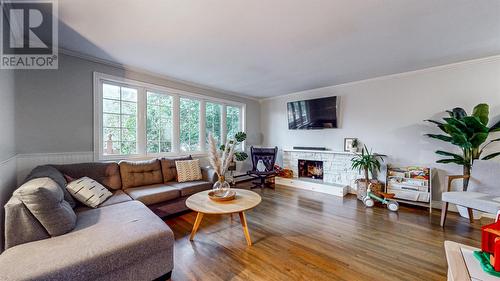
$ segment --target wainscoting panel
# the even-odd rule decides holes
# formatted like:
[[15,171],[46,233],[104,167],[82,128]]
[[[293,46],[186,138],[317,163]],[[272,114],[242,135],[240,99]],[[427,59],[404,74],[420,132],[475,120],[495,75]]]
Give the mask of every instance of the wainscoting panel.
[[19,154],[17,157],[17,183],[21,184],[22,182],[33,168],[40,165],[51,164],[66,164],[88,162],[93,162],[93,152],[89,151],[90,152],[74,152],[52,153]]

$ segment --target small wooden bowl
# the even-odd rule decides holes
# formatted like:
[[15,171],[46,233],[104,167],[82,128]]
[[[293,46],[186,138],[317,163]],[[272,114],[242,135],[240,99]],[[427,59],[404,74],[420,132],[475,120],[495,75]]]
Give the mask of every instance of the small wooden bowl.
[[210,191],[208,194],[209,198],[214,201],[220,202],[234,200],[236,196],[236,192],[234,190],[230,190],[229,194],[227,196],[223,197],[216,196],[214,191]]

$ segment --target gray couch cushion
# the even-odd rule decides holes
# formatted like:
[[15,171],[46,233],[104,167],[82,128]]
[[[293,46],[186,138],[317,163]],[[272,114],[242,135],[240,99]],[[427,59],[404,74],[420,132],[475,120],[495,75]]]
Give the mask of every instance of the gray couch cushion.
[[[141,203],[136,200],[95,209],[91,209],[78,213],[77,225],[73,231],[61,236],[16,246],[5,251],[0,257],[0,280],[70,280],[74,281],[85,280],[152,280],[172,270],[173,266],[173,249],[174,237],[172,232],[166,224]],[[135,272],[137,265],[141,265],[144,274],[139,278]]]
[[[122,190],[117,190],[115,191],[114,191],[112,196],[107,199],[107,200],[100,204],[98,208],[126,202],[134,200],[127,194]],[[78,213],[79,212],[88,210],[93,208],[91,208],[82,204],[81,206],[77,206],[74,210]]]
[[48,177],[57,183],[62,190],[64,195],[64,199],[69,203],[72,208],[76,207],[76,203],[73,198],[70,194],[66,189],[66,184],[67,184],[66,180],[61,172],[55,168],[49,165],[45,165],[41,166],[38,166],[32,170],[25,180],[24,183],[25,183],[33,179],[40,178]]
[[496,214],[499,209],[500,211],[500,196],[489,195],[487,194],[476,192],[466,191],[468,192],[442,192],[442,201],[447,202],[461,206],[472,208],[481,211],[489,213]]
[[143,203],[147,205],[150,205],[170,200],[180,197],[180,191],[177,189],[171,186],[163,184],[157,184],[151,185],[141,187],[129,188],[124,191],[130,196],[130,197]]
[[114,162],[108,162],[104,163],[98,162],[92,162],[88,163],[78,163],[74,164],[54,165],[50,165],[54,167],[62,173],[76,179],[86,176],[95,180],[103,185],[109,189],[118,190],[122,188],[122,184],[121,180],[120,169],[118,164]]
[[116,204],[125,202],[130,201],[133,199],[122,190],[118,190],[116,191],[115,191],[111,197],[110,197],[105,201],[98,206],[101,207],[102,207]]
[[70,231],[75,227],[76,221],[76,215],[69,203],[64,200],[64,196],[62,191],[58,184],[49,178],[36,178],[27,182],[13,192],[15,196],[20,199],[33,215],[51,236],[56,236],[64,234]]
[[181,196],[188,196],[198,192],[210,189],[213,187],[213,184],[209,182],[200,180],[196,180],[198,181],[182,182],[183,183],[175,182],[170,182],[166,184],[177,189],[181,192]]
[[7,203],[4,208],[5,208],[5,247],[6,249],[17,245],[43,239],[50,238],[49,234],[47,232],[37,219],[33,216],[27,208],[17,196],[13,196]]

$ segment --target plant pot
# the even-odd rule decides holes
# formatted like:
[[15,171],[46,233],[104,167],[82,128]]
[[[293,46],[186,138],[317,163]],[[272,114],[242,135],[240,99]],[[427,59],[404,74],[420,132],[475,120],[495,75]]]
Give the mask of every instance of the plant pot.
[[[362,200],[367,196],[367,191],[368,187],[365,179],[358,179],[357,181],[356,179],[357,191],[358,192],[356,192],[358,200],[364,201]],[[370,184],[372,184],[372,187],[371,187],[373,191],[382,191],[382,187],[381,183],[377,180],[372,179],[371,181],[370,179]]]
[[358,179],[357,181],[356,179],[357,192],[356,190],[357,198],[357,199],[362,201],[366,196],[367,194],[367,185],[365,180],[363,179]]

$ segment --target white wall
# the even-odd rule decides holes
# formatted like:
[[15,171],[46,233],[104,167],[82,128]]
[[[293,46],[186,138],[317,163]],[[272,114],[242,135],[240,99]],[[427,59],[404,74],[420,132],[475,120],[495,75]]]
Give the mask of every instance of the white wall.
[[221,91],[211,90],[185,84],[149,74],[107,64],[67,55],[60,55],[59,70],[27,71],[16,71],[16,124],[17,154],[43,153],[78,152],[87,152],[93,150],[93,72],[95,71],[159,85],[192,92],[204,95],[246,103],[246,128],[249,144],[260,144],[260,106],[258,101],[230,95]]
[[[437,119],[444,115],[444,110],[459,106],[470,111],[476,104],[484,102],[490,104],[491,116],[496,121],[500,119],[500,56],[488,58],[428,69],[345,84],[290,94],[285,96],[263,100],[261,104],[261,125],[264,137],[263,144],[271,146],[278,145],[281,149],[296,146],[323,146],[333,150],[342,150],[344,137],[356,137],[376,152],[388,155],[387,163],[410,165],[428,165],[437,168],[438,176],[434,182],[435,186],[434,200],[440,200],[439,189],[443,188],[445,174],[453,174],[461,172],[458,166],[434,164],[438,158],[433,152],[438,149],[449,151],[455,149],[450,146],[422,136],[426,133],[439,132],[434,126],[423,122],[424,119]],[[290,101],[328,96],[341,96],[340,129],[318,130],[311,131],[303,130],[287,130],[286,102]],[[500,151],[500,143],[492,148]]]

